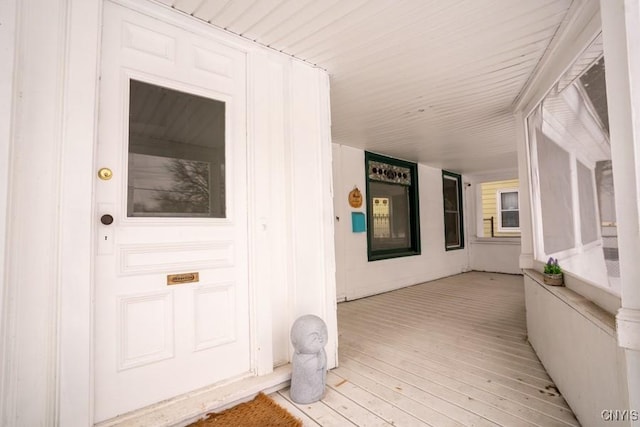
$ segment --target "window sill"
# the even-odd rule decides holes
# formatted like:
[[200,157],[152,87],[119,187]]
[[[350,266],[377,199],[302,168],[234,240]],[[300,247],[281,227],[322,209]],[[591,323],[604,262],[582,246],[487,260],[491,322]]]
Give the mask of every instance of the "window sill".
[[376,254],[371,254],[367,257],[369,262],[404,257],[413,256],[417,256],[422,253],[419,251],[409,250],[411,251],[406,251],[390,253]]
[[477,237],[470,241],[473,244],[480,244],[485,245],[483,244],[494,245],[512,245],[516,246],[521,244],[521,237]]

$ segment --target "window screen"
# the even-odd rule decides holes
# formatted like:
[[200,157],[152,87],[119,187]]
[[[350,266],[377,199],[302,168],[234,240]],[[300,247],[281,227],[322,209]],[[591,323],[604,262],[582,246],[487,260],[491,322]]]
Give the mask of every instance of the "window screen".
[[570,155],[545,135],[542,131],[538,129],[536,141],[539,171],[540,193],[542,216],[544,247],[545,253],[550,254],[572,248],[575,242],[572,200]]
[[592,242],[598,239],[598,227],[596,213],[596,205],[594,191],[594,183],[593,172],[581,163],[577,161],[577,167],[580,207],[581,233],[582,243],[584,244]]

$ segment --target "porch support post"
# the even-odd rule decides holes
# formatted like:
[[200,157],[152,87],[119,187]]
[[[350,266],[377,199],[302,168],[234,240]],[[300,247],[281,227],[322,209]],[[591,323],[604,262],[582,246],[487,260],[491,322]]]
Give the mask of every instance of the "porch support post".
[[618,345],[625,349],[629,399],[629,409],[639,410],[640,406],[640,264],[638,258],[640,251],[640,0],[600,0],[606,67],[606,82],[608,102],[613,173],[615,186],[621,285],[621,308],[617,315]]
[[9,59],[1,68],[1,77],[7,76],[10,91],[2,82],[2,111],[9,110],[1,120],[2,136],[8,135],[8,167],[2,169],[7,175],[7,206],[0,216],[6,223],[5,255],[0,312],[0,425],[24,426],[91,425],[91,377],[91,210],[98,40],[102,0],[11,0],[1,6],[0,21],[1,28],[14,30],[0,44]]
[[521,247],[521,252],[519,260],[519,267],[522,269],[529,269],[533,268],[534,257],[533,238],[533,233],[531,217],[531,206],[530,187],[529,183],[530,179],[527,158],[528,160],[526,137],[525,118],[520,110],[514,116],[516,130],[518,163],[518,170],[520,201],[519,213],[520,217]]
[[9,164],[5,274],[3,280],[3,290],[1,358],[0,424],[20,426],[52,426],[56,424],[58,391],[57,382],[58,349],[57,342],[58,327],[59,269],[59,231],[60,160],[63,141],[62,119],[63,115],[64,67],[66,44],[67,0],[25,0],[16,3],[15,52],[9,146]]

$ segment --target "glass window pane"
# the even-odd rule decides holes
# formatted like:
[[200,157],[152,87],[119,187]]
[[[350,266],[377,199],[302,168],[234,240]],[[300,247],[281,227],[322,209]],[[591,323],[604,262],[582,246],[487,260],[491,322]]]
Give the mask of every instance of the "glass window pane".
[[446,211],[458,211],[458,195],[457,180],[449,178],[445,176],[443,180],[443,188],[445,208]]
[[511,210],[518,209],[518,192],[502,192],[501,195],[501,206],[502,210]]
[[460,239],[459,232],[460,228],[459,223],[459,215],[456,213],[445,212],[445,238],[447,247],[460,245]]
[[138,81],[130,80],[128,187],[127,213],[129,217],[206,217],[225,218],[225,102],[173,90]]
[[460,192],[461,178],[459,175],[444,171],[442,177],[443,187],[444,218],[445,234],[445,246],[447,250],[452,249],[460,249],[464,247],[463,232],[461,221],[462,215],[461,197]]
[[369,186],[371,209],[373,221],[372,249],[377,250],[411,248],[411,242],[409,210],[409,187],[401,185],[378,182],[371,181]]
[[519,211],[501,211],[502,228],[519,228]]

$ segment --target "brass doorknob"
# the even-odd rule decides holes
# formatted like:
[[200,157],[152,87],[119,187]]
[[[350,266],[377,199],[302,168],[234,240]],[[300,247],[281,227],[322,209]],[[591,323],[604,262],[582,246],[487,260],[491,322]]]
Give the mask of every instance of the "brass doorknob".
[[113,172],[108,168],[100,168],[98,172],[98,177],[102,180],[109,180],[112,178],[113,174]]

